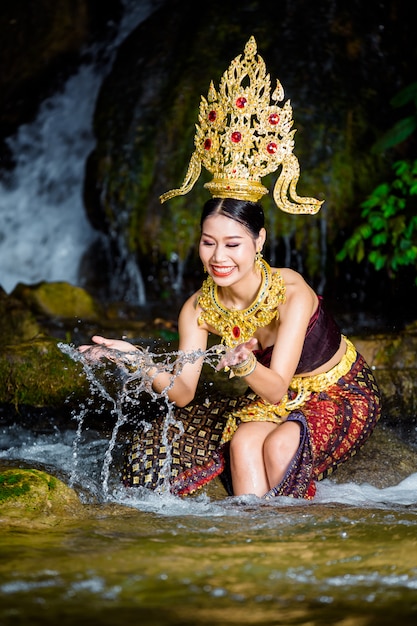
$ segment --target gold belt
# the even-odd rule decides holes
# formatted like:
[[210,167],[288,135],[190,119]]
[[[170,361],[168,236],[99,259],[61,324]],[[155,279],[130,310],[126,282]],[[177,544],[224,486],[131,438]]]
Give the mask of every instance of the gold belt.
[[334,384],[343,376],[349,372],[357,357],[357,352],[351,341],[342,335],[342,338],[345,340],[347,347],[346,351],[340,362],[328,371],[320,374],[303,377],[297,376],[293,377],[289,387],[293,391],[297,391],[297,396],[293,399],[285,404],[291,410],[303,404],[310,396],[312,392],[319,392],[323,391],[330,386]]
[[302,377],[298,376],[293,377],[289,386],[289,390],[297,392],[295,399],[289,400],[287,393],[278,404],[271,404],[259,399],[240,409],[232,413],[228,419],[222,437],[222,443],[230,440],[237,427],[236,418],[241,422],[262,421],[270,421],[279,424],[283,422],[290,412],[302,406],[311,396],[313,392],[317,393],[323,391],[335,383],[343,376],[349,372],[357,357],[357,352],[351,341],[342,335],[347,345],[346,351],[340,362],[328,371],[320,374]]

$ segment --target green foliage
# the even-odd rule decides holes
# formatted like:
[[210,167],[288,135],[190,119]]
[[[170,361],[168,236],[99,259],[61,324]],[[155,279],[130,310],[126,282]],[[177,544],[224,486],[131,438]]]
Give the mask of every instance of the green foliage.
[[[349,258],[360,263],[366,258],[377,270],[385,269],[393,279],[402,266],[417,266],[417,217],[416,212],[417,178],[417,160],[398,160],[393,165],[393,178],[391,182],[385,182],[376,187],[366,200],[361,205],[363,222],[356,228],[339,253],[336,258],[340,261]],[[408,105],[415,108],[414,112],[395,123],[372,147],[372,153],[381,153],[409,139],[417,129],[417,82],[414,82],[399,92],[391,101],[392,108],[396,108]]]
[[416,210],[417,182],[417,160],[413,161],[398,161],[393,165],[394,177],[391,183],[381,183],[361,205],[363,222],[356,228],[337,256],[338,261],[348,258],[361,263],[366,257],[376,270],[386,269],[391,277],[395,277],[400,268],[404,266],[417,266],[417,214]]
[[401,119],[392,126],[374,145],[372,149],[373,153],[378,153],[397,145],[410,137],[417,130],[417,82],[414,82],[402,90],[391,99],[391,104],[393,108],[398,108],[409,104],[415,107],[414,113],[406,117]]

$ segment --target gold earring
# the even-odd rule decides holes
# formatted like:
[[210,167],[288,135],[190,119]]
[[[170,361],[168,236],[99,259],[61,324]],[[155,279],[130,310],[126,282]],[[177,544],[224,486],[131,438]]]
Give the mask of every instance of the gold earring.
[[261,270],[262,268],[262,257],[263,259],[262,251],[258,250],[255,255],[255,266],[257,270]]
[[207,269],[205,265],[203,265],[203,269],[204,273],[207,273]]

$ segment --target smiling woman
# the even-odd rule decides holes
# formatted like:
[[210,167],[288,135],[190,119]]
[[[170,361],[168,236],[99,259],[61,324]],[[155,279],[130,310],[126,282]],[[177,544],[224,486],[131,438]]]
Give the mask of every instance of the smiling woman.
[[[148,363],[144,372],[156,393],[165,394],[176,407],[174,424],[162,418],[135,433],[125,467],[125,484],[156,488],[165,478],[166,460],[173,456],[168,476],[172,492],[180,494],[191,493],[220,474],[230,495],[254,494],[265,499],[280,495],[313,498],[317,482],[354,454],[371,433],[380,415],[380,393],[372,372],[349,340],[343,336],[318,296],[299,273],[287,268],[271,268],[261,255],[266,238],[263,209],[257,201],[267,192],[259,178],[282,167],[274,192],[275,204],[288,213],[317,213],[322,202],[296,195],[295,188],[300,171],[293,149],[292,113],[288,102],[281,108],[275,102],[284,99],[279,81],[271,97],[274,103],[268,105],[270,80],[261,57],[256,57],[256,44],[252,37],[246,45],[244,58],[236,57],[222,78],[218,94],[211,84],[207,100],[202,98],[194,151],[183,187],[163,194],[162,201],[188,192],[198,178],[202,163],[214,176],[206,186],[214,197],[203,206],[199,255],[208,275],[201,288],[184,303],[179,318],[179,353],[202,356],[177,363],[170,372]],[[210,334],[220,337],[226,349],[216,368],[246,380],[248,392],[231,402],[210,400],[193,406]],[[108,348],[127,353],[135,366],[135,351],[130,343],[94,337],[108,358]],[[88,359],[100,356],[100,348],[81,345],[80,350]]]
[[[169,478],[171,490],[178,494],[191,493],[220,475],[228,492],[233,495],[252,494],[265,498],[281,495],[310,498],[315,494],[315,484],[355,453],[372,432],[380,413],[379,391],[372,372],[347,338],[343,336],[320,299],[298,272],[285,268],[271,268],[261,257],[261,247],[266,237],[261,206],[250,201],[223,198],[209,200],[203,210],[200,255],[208,274],[201,288],[184,303],[179,318],[179,353],[204,355],[210,333],[220,337],[226,349],[217,366],[246,381],[249,389],[239,398],[206,401],[204,405],[192,404],[200,377],[204,356],[180,363],[175,373],[147,364],[145,375],[150,377],[154,391],[166,394],[175,405],[174,419],[170,424],[162,417],[136,431],[126,459],[124,480],[127,485],[157,488],[165,479],[165,462],[169,455],[166,447],[172,445],[173,458]],[[88,358],[96,358],[108,351],[128,352],[133,366],[140,367],[140,352],[127,342],[95,337],[97,347],[81,346],[80,350]]]

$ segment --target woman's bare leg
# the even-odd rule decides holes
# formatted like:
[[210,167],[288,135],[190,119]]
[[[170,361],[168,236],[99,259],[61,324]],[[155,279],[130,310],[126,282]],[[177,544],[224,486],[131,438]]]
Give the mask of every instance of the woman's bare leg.
[[269,433],[264,441],[263,452],[263,457],[268,486],[267,491],[281,482],[300,444],[300,425],[294,421],[289,421],[282,424]]
[[237,430],[232,437],[230,448],[230,458],[233,489],[234,495],[254,494],[260,497],[264,495],[269,489],[268,479],[265,467],[263,451],[265,439],[273,433],[278,428],[277,425],[271,422],[246,422],[240,424]]

